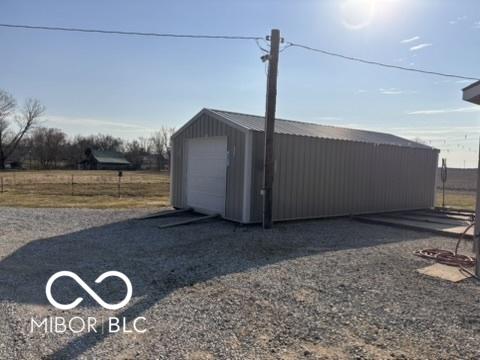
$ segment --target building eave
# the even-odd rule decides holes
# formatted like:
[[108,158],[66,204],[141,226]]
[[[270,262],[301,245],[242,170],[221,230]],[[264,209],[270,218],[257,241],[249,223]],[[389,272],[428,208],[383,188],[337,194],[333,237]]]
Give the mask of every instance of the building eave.
[[480,80],[468,86],[463,89],[463,100],[479,105],[480,105]]

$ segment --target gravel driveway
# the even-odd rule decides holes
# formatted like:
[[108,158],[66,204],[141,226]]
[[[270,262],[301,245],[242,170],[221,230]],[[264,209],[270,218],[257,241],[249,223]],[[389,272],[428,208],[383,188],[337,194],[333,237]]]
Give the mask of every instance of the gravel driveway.
[[[74,358],[158,359],[389,359],[455,359],[480,358],[480,285],[471,279],[456,285],[420,275],[414,269],[428,265],[428,261],[412,256],[412,250],[425,247],[454,247],[453,240],[432,235],[339,219],[280,224],[267,233],[257,226],[238,226],[229,222],[217,220],[206,223],[167,229],[156,229],[167,220],[135,221],[144,211],[118,211],[63,209],[24,209],[0,208],[0,359]],[[123,298],[124,286],[113,280],[99,286],[93,282],[103,271],[119,270],[129,277],[133,285],[133,297],[125,309],[114,311],[103,309],[75,283],[67,280],[57,290],[59,299],[67,303],[80,296],[85,299],[76,309],[62,311],[54,308],[46,299],[45,286],[49,276],[60,270],[74,271],[103,298],[112,301]],[[54,316],[107,318],[113,314],[131,319],[140,316],[146,317],[147,333],[53,333],[30,330],[30,319]]]

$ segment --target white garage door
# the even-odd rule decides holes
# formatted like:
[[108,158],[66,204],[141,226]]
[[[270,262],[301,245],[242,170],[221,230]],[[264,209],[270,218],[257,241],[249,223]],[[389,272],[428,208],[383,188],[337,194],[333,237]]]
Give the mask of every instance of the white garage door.
[[195,209],[209,213],[218,213],[224,215],[225,211],[226,181],[227,155],[227,137],[208,137],[204,138],[188,139],[187,152],[187,205]]

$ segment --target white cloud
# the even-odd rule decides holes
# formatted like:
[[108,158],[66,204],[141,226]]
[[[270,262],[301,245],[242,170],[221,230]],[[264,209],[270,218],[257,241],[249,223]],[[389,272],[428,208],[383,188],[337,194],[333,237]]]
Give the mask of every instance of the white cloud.
[[396,95],[409,94],[413,94],[417,93],[416,91],[408,90],[404,90],[396,88],[380,88],[379,91],[381,94],[386,95]]
[[480,107],[478,106],[471,106],[473,107],[453,108],[441,109],[419,110],[415,111],[407,112],[408,115],[429,115],[440,114],[461,113],[465,113],[476,112],[480,111]]
[[336,121],[343,120],[343,118],[334,116],[318,116],[320,117],[315,117],[315,119],[323,121]]
[[476,21],[475,23],[474,21],[473,28],[478,29],[480,29],[480,21]]
[[440,80],[433,81],[435,82],[433,83],[437,85],[439,84],[443,84],[452,83],[452,80],[444,79]]
[[445,135],[452,136],[458,138],[459,136],[463,138],[464,134],[468,134],[468,137],[474,139],[478,139],[478,134],[480,134],[480,129],[475,126],[441,126],[433,128],[431,127],[407,126],[405,127],[396,127],[390,128],[390,131],[394,131],[406,135],[423,135],[433,139],[434,138],[445,138]]
[[401,40],[400,43],[408,43],[416,41],[420,39],[420,37],[419,36],[415,36],[413,37]]
[[379,89],[380,93],[386,95],[398,95],[403,94],[405,93],[401,90],[392,88],[393,89]]
[[447,125],[439,125],[431,122],[429,126],[425,125],[421,126],[413,125],[394,127],[387,127],[384,131],[398,135],[405,138],[413,140],[420,139],[429,145],[439,149],[442,153],[442,157],[447,157],[449,167],[476,167],[478,163],[478,137],[480,134],[480,129],[478,126],[465,124],[457,126],[453,124]]
[[364,89],[357,89],[355,93],[358,94],[366,93],[368,91]]
[[457,17],[455,20],[451,20],[450,19],[449,24],[453,25],[466,20],[467,18],[467,16],[465,15]]
[[336,126],[344,128],[361,130],[374,131],[367,126],[357,123],[341,123],[343,124],[336,125]]
[[115,136],[119,136],[127,138],[133,138],[141,136],[145,136],[158,129],[156,129],[133,122],[119,122],[108,120],[91,118],[73,117],[56,115],[52,115],[47,117],[44,123],[46,126],[57,127],[71,135],[84,135],[100,133],[107,133]]
[[432,46],[434,44],[428,43],[423,43],[418,45],[417,45],[410,48],[410,51],[415,51],[425,48]]
[[56,123],[65,124],[71,124],[93,126],[109,126],[122,129],[135,130],[145,130],[150,128],[139,125],[131,123],[127,123],[110,121],[97,119],[85,118],[74,118],[70,117],[60,116],[53,115],[48,117],[47,121]]

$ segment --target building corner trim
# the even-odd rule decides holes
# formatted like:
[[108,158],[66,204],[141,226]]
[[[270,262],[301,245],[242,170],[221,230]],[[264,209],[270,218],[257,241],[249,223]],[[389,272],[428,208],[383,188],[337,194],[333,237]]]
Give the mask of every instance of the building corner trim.
[[243,202],[242,206],[243,210],[242,215],[242,223],[251,223],[251,197],[252,177],[253,137],[253,132],[248,130],[245,134],[245,147],[244,170],[243,193]]

